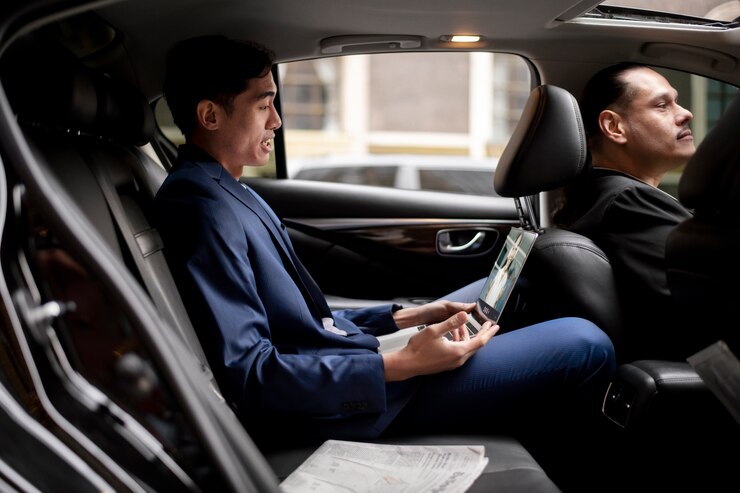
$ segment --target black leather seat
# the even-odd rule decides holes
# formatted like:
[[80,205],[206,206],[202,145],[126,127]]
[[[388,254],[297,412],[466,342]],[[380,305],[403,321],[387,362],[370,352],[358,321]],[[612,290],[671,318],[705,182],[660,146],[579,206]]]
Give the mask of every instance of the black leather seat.
[[670,289],[677,306],[686,307],[686,322],[697,324],[690,337],[696,337],[699,349],[722,338],[736,354],[740,354],[740,333],[735,322],[740,316],[740,198],[740,142],[737,137],[740,124],[740,98],[735,97],[711,132],[707,135],[686,167],[679,183],[678,198],[687,207],[694,210],[694,217],[685,221],[674,229],[667,240],[666,251],[667,277]]
[[[526,305],[517,322],[527,324],[563,316],[579,316],[594,322],[611,337],[619,358],[619,350],[622,338],[621,311],[611,265],[605,254],[594,242],[582,235],[548,225],[549,220],[538,221],[535,212],[547,206],[536,201],[540,192],[556,190],[572,182],[588,165],[587,144],[577,101],[567,90],[551,85],[540,85],[532,91],[519,122],[499,161],[494,178],[494,187],[499,195],[514,198],[519,204],[521,221],[524,226],[541,231],[521,275],[526,280]],[[547,217],[547,210],[542,210],[541,217]]]
[[[677,226],[669,235],[666,246],[667,277],[671,293],[679,306],[686,307],[685,321],[693,327],[692,337],[696,336],[696,346],[700,349],[721,341],[737,360],[740,356],[740,332],[736,322],[740,317],[740,254],[740,147],[740,142],[737,138],[737,130],[740,125],[740,96],[735,96],[715,125],[704,139],[687,165],[679,183],[678,198],[687,207],[694,211],[694,216]],[[737,418],[740,413],[736,396],[740,393],[740,371],[726,365],[719,370],[719,385],[735,397],[729,399],[727,392],[716,395]],[[740,439],[740,424],[734,423],[735,440]],[[715,414],[704,414],[713,420],[729,418],[723,414],[719,419]],[[690,361],[700,361],[689,356]]]

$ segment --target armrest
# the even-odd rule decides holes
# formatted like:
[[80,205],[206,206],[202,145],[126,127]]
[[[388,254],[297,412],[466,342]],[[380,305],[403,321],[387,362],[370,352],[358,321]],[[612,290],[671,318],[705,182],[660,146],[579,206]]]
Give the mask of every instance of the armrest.
[[725,420],[730,418],[729,414],[692,367],[687,362],[656,360],[639,360],[619,366],[606,393],[602,407],[603,414],[613,422],[623,428],[635,429],[672,427],[680,424],[683,428],[688,423],[704,422],[708,419],[717,419]]
[[618,474],[612,475],[615,488],[608,491],[633,491],[638,484],[641,491],[684,491],[688,488],[704,491],[725,491],[728,484],[737,484],[740,459],[740,428],[726,408],[686,361],[640,360],[619,366],[606,393],[602,409],[603,414],[616,425],[609,444],[612,461]]

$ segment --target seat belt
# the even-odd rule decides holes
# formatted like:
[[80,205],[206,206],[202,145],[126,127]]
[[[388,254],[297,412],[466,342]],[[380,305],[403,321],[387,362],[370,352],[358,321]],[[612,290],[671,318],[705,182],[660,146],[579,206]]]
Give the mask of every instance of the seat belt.
[[[166,263],[162,252],[163,243],[157,230],[151,226],[144,230],[137,232],[132,231],[130,220],[120,196],[112,183],[112,178],[107,168],[98,164],[92,156],[86,150],[84,157],[99,184],[111,212],[134,260],[146,288],[155,305],[166,323],[174,328],[182,340],[192,352],[219,398],[224,400],[209,366],[205,354],[184,308],[174,307],[163,296],[164,289],[170,289],[177,294],[177,288],[172,281],[170,286],[161,286],[166,283],[172,278],[158,279],[146,265],[145,258],[158,253],[162,255],[161,260]],[[174,313],[175,309],[180,313],[178,318]]]

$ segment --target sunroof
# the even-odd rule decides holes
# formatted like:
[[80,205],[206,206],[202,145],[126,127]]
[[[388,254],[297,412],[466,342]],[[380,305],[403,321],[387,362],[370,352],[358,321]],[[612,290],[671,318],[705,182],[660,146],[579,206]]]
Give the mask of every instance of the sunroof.
[[606,0],[590,11],[583,14],[582,18],[599,18],[621,20],[664,22],[699,25],[708,25],[720,27],[736,27],[740,16],[740,3],[736,0]]

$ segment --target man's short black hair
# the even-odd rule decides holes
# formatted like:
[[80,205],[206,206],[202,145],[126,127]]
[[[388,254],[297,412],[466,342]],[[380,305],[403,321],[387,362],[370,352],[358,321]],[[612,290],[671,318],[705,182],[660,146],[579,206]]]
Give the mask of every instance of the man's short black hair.
[[250,79],[263,77],[270,71],[274,62],[274,54],[259,44],[249,41],[236,40],[220,35],[208,35],[188,39],[178,43],[171,48],[167,56],[164,95],[173,117],[175,123],[187,138],[196,127],[196,108],[199,102],[206,99],[216,102],[225,108],[227,112],[231,110],[233,99],[247,88]]
[[623,80],[621,76],[626,71],[644,66],[636,63],[624,62],[607,67],[596,73],[587,83],[582,94],[580,105],[585,131],[589,141],[599,134],[599,126],[598,119],[600,113],[611,105],[620,101],[624,97],[630,98],[629,87]]

